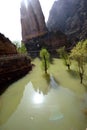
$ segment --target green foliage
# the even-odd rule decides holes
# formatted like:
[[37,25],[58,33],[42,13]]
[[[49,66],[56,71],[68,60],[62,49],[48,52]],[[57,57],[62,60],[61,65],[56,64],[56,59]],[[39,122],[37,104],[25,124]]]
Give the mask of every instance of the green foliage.
[[69,55],[65,49],[65,46],[62,47],[57,50],[57,51],[60,56],[60,58],[62,58],[64,62],[64,63],[68,68],[69,70],[70,68],[71,62],[69,56]]
[[65,46],[62,47],[57,50],[58,54],[59,52],[60,58],[62,58],[66,59],[67,58],[67,54],[65,50]]
[[46,49],[42,49],[40,52],[40,56],[42,61],[42,68],[45,72],[46,74],[49,67],[50,54],[49,53]]
[[85,62],[87,55],[87,43],[84,41],[82,41],[78,43],[71,51],[71,53],[70,57],[74,58],[75,60],[79,62],[83,62],[84,61]]
[[81,81],[82,84],[84,72],[85,70],[85,66],[87,62],[87,40],[84,41],[77,42],[79,43],[77,44],[76,45],[71,51],[70,57],[75,60],[76,60],[78,64],[78,68]]
[[27,53],[26,47],[25,46],[23,42],[21,45],[22,46],[18,48],[18,52],[21,53]]
[[26,47],[25,47],[24,43],[20,43],[19,41],[14,41],[13,43],[16,45],[17,49],[18,52],[24,54],[22,53],[27,53]]

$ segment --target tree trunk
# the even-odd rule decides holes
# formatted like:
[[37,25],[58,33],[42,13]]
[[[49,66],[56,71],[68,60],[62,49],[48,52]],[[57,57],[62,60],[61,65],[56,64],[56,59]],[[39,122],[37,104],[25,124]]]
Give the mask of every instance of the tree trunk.
[[82,85],[83,81],[83,73],[80,73],[80,82]]
[[68,70],[70,70],[70,66],[71,65],[67,64]]
[[47,65],[45,56],[44,56],[45,68],[45,72],[47,75]]

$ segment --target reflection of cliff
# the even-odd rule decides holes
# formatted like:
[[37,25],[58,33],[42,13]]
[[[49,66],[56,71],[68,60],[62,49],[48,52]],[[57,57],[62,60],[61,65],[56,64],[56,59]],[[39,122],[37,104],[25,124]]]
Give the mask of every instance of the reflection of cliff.
[[36,92],[40,94],[47,95],[49,93],[50,89],[55,89],[59,88],[59,84],[57,80],[51,75],[53,74],[42,74],[44,75],[40,75],[40,79],[36,80],[38,79],[35,80],[35,79],[32,80],[31,78],[32,84],[32,86]]
[[[39,78],[41,79],[37,81],[35,80],[32,81],[33,86],[34,90],[40,94],[43,93],[43,95],[47,95],[50,89],[50,75],[48,74],[47,74],[40,75],[43,77]],[[42,85],[41,83],[42,80]],[[40,82],[40,80],[41,80],[41,81]]]

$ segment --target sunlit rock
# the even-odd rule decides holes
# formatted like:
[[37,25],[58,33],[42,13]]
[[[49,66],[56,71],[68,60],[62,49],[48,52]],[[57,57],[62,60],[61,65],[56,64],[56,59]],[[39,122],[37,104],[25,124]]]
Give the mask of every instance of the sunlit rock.
[[42,10],[40,4],[38,0],[28,0],[26,4],[25,1],[22,0],[21,5],[21,10],[20,8],[21,13],[21,17],[22,33],[22,40],[25,41],[31,39],[35,37],[40,36],[44,34],[46,34],[47,30],[45,23],[44,14],[43,16]]

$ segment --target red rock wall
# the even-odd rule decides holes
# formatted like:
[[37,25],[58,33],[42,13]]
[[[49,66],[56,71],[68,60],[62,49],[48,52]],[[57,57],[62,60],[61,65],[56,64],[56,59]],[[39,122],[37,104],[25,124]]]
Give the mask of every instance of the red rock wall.
[[0,32],[0,56],[4,55],[8,55],[17,54],[16,46],[15,45],[11,43],[11,41],[2,34]]
[[0,94],[2,94],[9,85],[10,84],[15,81],[22,77],[29,72],[32,68],[32,66],[30,58],[26,55],[16,55],[12,56],[8,56],[0,57]]
[[28,0],[27,7],[26,6],[23,0],[22,0],[21,5],[20,14],[21,12],[21,18],[22,34],[22,40],[25,41],[33,38],[36,37],[43,35],[47,32],[47,30],[45,22],[44,16],[42,12],[41,6],[40,5],[39,0]]

